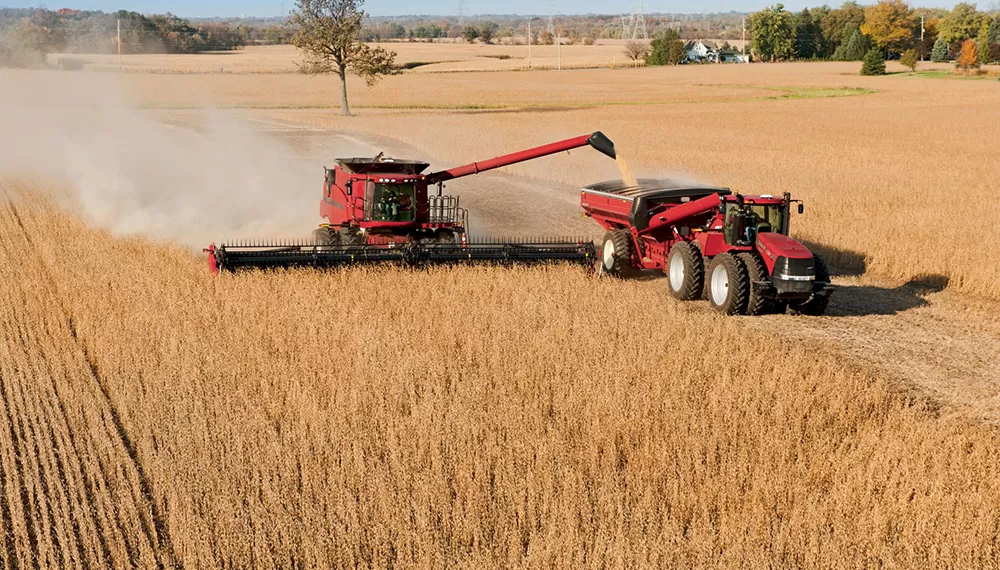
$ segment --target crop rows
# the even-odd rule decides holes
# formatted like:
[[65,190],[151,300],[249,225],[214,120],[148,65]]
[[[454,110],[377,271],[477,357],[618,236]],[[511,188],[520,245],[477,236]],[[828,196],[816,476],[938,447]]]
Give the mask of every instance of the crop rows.
[[15,278],[0,280],[0,371],[4,430],[0,430],[3,506],[2,554],[10,567],[182,564],[187,567],[692,566],[735,567],[984,566],[996,563],[1000,506],[999,439],[991,428],[937,416],[931,405],[898,393],[869,371],[817,345],[777,343],[772,335],[685,304],[668,303],[639,285],[590,278],[575,268],[304,271],[210,277],[200,258],[179,247],[111,236],[85,227],[31,191],[7,186],[16,199],[0,208],[0,267]]

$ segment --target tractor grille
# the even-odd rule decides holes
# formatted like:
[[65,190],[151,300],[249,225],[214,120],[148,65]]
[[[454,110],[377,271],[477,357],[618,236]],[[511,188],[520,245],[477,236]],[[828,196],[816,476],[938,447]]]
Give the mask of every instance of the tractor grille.
[[805,293],[813,291],[815,276],[814,262],[812,258],[800,259],[791,259],[781,256],[776,261],[772,274],[772,281],[779,294],[786,293]]

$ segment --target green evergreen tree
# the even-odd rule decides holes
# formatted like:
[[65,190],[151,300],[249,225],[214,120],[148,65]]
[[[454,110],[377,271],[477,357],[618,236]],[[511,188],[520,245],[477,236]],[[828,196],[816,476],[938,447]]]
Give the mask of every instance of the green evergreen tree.
[[840,61],[861,61],[871,48],[871,43],[869,39],[861,33],[859,29],[855,28],[846,41],[842,42],[834,54],[834,59]]
[[668,30],[650,42],[650,52],[645,61],[646,65],[676,65],[682,62],[687,55],[684,47],[684,43],[680,38],[678,32],[674,30]]
[[998,13],[993,16],[988,28],[988,41],[992,44],[1000,44],[1000,13]]
[[795,39],[795,48],[794,46],[795,57],[799,59],[813,59],[818,55],[821,33],[820,28],[807,7],[803,11],[795,15],[794,19]]
[[946,62],[950,61],[950,56],[948,44],[942,37],[938,37],[934,44],[931,55],[931,61],[938,63]]
[[861,71],[861,75],[872,76],[886,74],[886,69],[884,56],[882,50],[878,48],[873,48],[865,55]]

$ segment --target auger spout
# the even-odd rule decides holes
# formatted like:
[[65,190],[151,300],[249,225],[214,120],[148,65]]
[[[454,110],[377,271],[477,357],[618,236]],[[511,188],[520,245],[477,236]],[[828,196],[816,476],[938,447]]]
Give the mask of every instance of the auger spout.
[[429,174],[427,178],[429,183],[435,183],[475,174],[518,163],[589,145],[603,154],[612,158],[616,158],[614,143],[598,130],[591,134],[572,138],[497,157],[479,162],[475,162],[450,169]]

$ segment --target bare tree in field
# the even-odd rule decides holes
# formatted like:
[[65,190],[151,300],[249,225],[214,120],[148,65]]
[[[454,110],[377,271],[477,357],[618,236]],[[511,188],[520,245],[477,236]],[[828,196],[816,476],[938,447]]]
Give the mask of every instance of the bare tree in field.
[[632,61],[634,65],[638,65],[638,61],[646,57],[649,52],[649,45],[644,42],[633,40],[627,42],[623,50],[626,56]]
[[395,72],[394,61],[396,53],[368,45],[358,39],[366,13],[361,8],[365,0],[298,0],[290,18],[290,23],[299,29],[293,39],[293,44],[305,52],[304,63],[299,67],[305,73],[335,73],[339,75],[341,86],[341,115],[350,115],[347,93],[346,75],[349,70],[363,77],[370,88],[383,76]]

